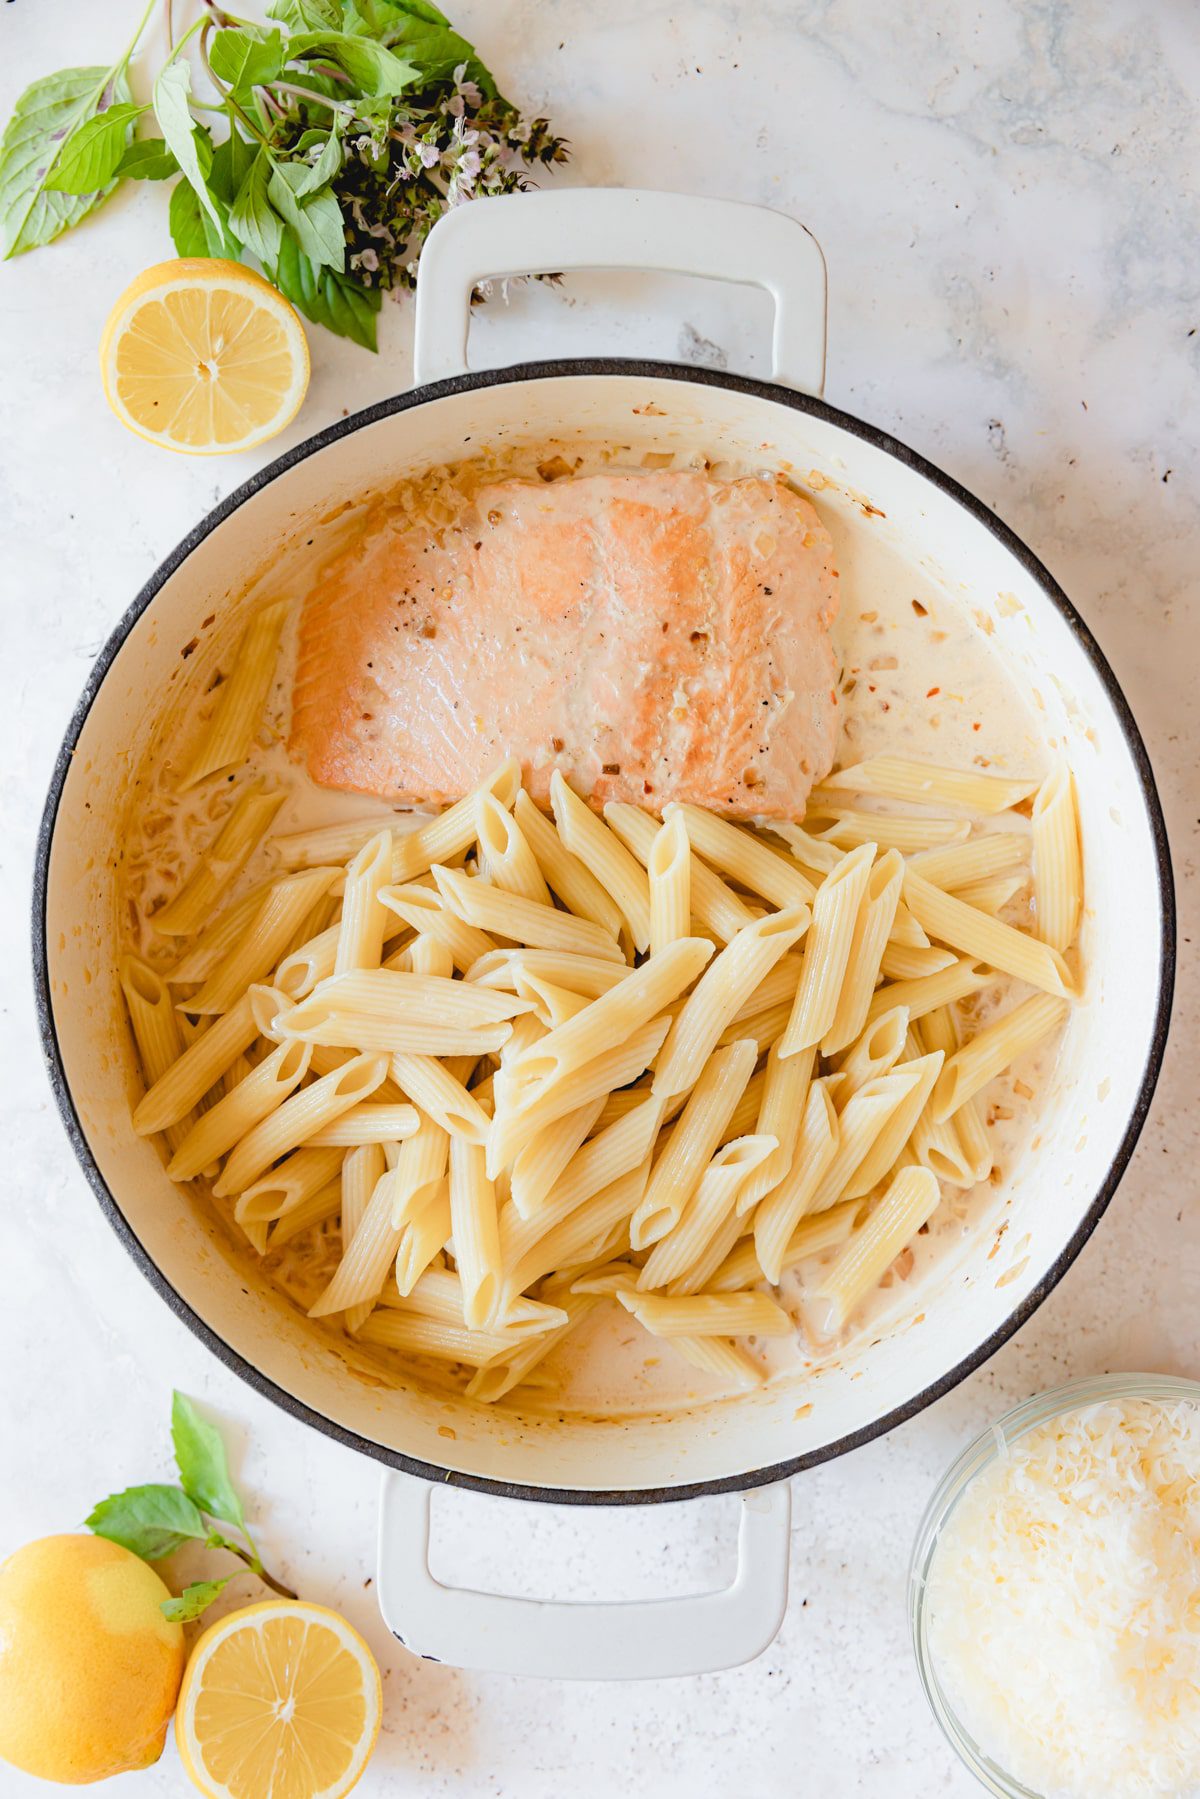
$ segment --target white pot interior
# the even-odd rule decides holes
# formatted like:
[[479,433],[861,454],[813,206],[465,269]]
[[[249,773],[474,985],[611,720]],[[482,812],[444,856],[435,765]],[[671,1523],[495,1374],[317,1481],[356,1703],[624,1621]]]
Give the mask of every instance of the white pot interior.
[[[260,488],[188,553],[129,632],[87,713],[64,784],[48,862],[46,919],[54,1028],[70,1094],[91,1158],[147,1258],[214,1336],[284,1393],[371,1445],[466,1475],[542,1488],[636,1491],[739,1478],[822,1450],[902,1408],[978,1352],[1046,1282],[1104,1186],[1137,1107],[1154,1036],[1162,981],[1163,909],[1153,829],[1139,770],[1113,700],[1076,634],[1023,563],[957,500],[896,458],[826,419],[729,388],[630,372],[499,382],[429,400],[347,433]],[[741,464],[789,468],[802,483],[816,473],[817,502],[835,537],[847,593],[872,582],[916,580],[942,589],[968,608],[1039,710],[1047,743],[1065,745],[1077,775],[1088,899],[1081,946],[1088,977],[1038,1121],[1036,1143],[914,1291],[844,1353],[749,1397],[633,1414],[539,1413],[481,1407],[441,1390],[388,1390],[347,1364],[343,1353],[234,1257],[214,1220],[167,1181],[154,1145],[135,1138],[127,1121],[136,1072],[113,965],[118,856],[133,779],[164,703],[188,668],[180,653],[210,613],[224,620],[264,569],[276,591],[336,526],[335,513],[403,477],[489,446],[577,437],[628,447],[634,464],[645,451],[684,446]]]

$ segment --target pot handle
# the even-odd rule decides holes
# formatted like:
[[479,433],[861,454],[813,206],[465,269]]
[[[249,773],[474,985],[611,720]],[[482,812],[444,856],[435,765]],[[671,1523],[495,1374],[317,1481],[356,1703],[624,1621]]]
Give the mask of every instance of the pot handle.
[[786,1610],[790,1529],[790,1487],[784,1482],[742,1494],[736,1578],[722,1591],[684,1597],[632,1602],[549,1602],[443,1585],[432,1576],[428,1563],[432,1487],[421,1480],[389,1470],[383,1480],[377,1574],[378,1600],[386,1626],[412,1653],[461,1668],[545,1678],[630,1680],[693,1675],[740,1665],[758,1655],[776,1636]]
[[494,197],[481,204],[465,204],[444,215],[431,232],[421,257],[416,299],[414,377],[419,385],[466,372],[471,292],[485,278],[594,269],[650,270],[680,273],[757,286],[770,293],[775,303],[771,379],[818,396],[824,384],[827,285],[824,258],[816,239],[797,221],[777,211],[746,203],[667,193],[609,188],[585,188]]

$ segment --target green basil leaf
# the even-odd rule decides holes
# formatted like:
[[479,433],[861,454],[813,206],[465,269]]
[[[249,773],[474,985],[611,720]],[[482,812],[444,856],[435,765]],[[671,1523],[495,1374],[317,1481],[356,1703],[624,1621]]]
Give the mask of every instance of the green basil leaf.
[[114,179],[128,143],[131,124],[147,109],[129,102],[119,102],[83,122],[68,138],[45,180],[46,190],[78,195],[84,195],[99,191]]
[[239,190],[230,213],[230,228],[240,241],[267,267],[279,256],[283,228],[279,217],[271,207],[268,197],[268,185],[271,167],[269,155],[263,149],[257,155]]
[[123,72],[114,77],[111,69],[91,67],[67,69],[35,81],[22,93],[0,141],[0,240],[5,258],[48,243],[86,217],[111,192],[111,182],[82,196],[48,190],[47,178],[74,132],[89,118],[102,111],[105,99],[118,103],[130,100],[130,91]]
[[447,16],[427,0],[379,0],[379,3],[391,10],[403,12],[415,19],[426,23],[447,26],[451,23]]
[[371,39],[342,32],[304,32],[293,34],[288,45],[289,60],[318,56],[334,62],[348,74],[365,95],[381,97],[395,96],[403,92],[419,78],[421,71],[413,64],[395,55],[382,44]]
[[313,32],[336,30],[340,24],[341,13],[335,0],[273,0],[267,9],[269,16],[284,23],[290,31],[309,31]]
[[345,261],[344,227],[340,208],[332,193],[327,191],[300,201],[297,192],[309,172],[302,164],[284,163],[275,165],[269,178],[268,191],[271,203],[294,232],[304,253],[313,263],[326,265],[338,272],[344,271]]
[[202,209],[196,191],[185,181],[180,181],[172,192],[169,210],[169,228],[178,256],[240,260],[240,245],[220,219],[215,227],[207,212]]
[[276,286],[309,320],[372,351],[376,350],[376,316],[382,304],[382,295],[378,289],[365,288],[349,276],[315,266],[304,254],[291,231],[285,229],[279,257],[271,276]]
[[209,59],[213,72],[230,87],[237,89],[270,82],[279,75],[285,60],[283,37],[278,29],[263,31],[245,28],[219,28],[211,40]]
[[209,187],[215,199],[226,208],[232,206],[238,192],[256,157],[257,149],[234,128],[229,135],[213,152],[210,169],[206,172]]
[[162,1484],[128,1488],[101,1501],[84,1522],[92,1532],[120,1544],[144,1560],[153,1561],[170,1554],[189,1539],[206,1537],[206,1527],[197,1506],[179,1487]]
[[118,178],[157,180],[169,178],[179,172],[179,162],[161,138],[149,138],[135,141],[128,146],[116,170]]
[[331,182],[341,168],[343,159],[341,143],[335,131],[331,131],[326,138],[317,161],[306,172],[304,178],[295,189],[296,197],[300,199],[316,192]]
[[207,185],[198,147],[198,133],[189,108],[191,72],[186,62],[176,61],[165,66],[156,79],[153,91],[153,107],[166,143],[178,160],[182,173],[196,194],[200,204],[220,234],[223,225]]
[[234,1575],[217,1579],[197,1582],[187,1586],[180,1595],[160,1603],[161,1612],[169,1621],[183,1623],[194,1621],[217,1599]]
[[200,1510],[212,1517],[241,1527],[245,1524],[242,1503],[230,1477],[224,1444],[218,1430],[201,1416],[187,1396],[177,1391],[173,1393],[172,1416],[172,1438],[175,1456],[184,1491]]

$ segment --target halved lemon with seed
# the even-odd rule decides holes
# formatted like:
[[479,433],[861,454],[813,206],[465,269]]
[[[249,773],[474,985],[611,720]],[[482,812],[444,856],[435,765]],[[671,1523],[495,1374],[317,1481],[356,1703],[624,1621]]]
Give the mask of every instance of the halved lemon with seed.
[[186,1772],[207,1799],[339,1799],[360,1779],[378,1736],[381,1711],[381,1677],[368,1645],[339,1614],[306,1602],[272,1601],[248,1607],[213,1624],[198,1641],[186,1670],[176,1712],[176,1739]]
[[263,278],[231,261],[196,258],[166,262],[148,269],[129,286],[111,311],[101,340],[100,357],[106,398],[120,422],[147,440],[184,454],[218,454],[252,449],[283,429],[297,413],[307,390],[310,367],[307,343],[297,311]]

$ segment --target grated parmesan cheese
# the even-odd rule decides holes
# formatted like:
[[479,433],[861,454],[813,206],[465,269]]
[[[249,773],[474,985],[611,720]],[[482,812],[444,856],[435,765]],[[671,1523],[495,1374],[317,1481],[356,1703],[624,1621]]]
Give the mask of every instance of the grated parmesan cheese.
[[1052,1420],[1018,1440],[971,1482],[947,1521],[932,1560],[926,1597],[929,1647],[946,1697],[966,1730],[999,1767],[1047,1799],[1139,1799],[1147,1795],[1185,1796],[1200,1788],[1200,1407],[1132,1399],[1098,1404]]

